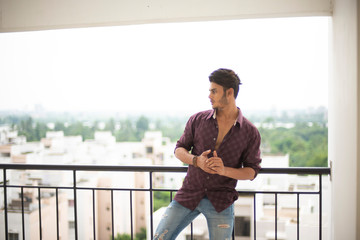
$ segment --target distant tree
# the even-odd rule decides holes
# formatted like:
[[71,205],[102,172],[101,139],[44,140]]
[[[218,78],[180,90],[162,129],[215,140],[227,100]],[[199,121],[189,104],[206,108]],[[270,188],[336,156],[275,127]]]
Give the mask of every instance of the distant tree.
[[167,206],[170,202],[170,192],[160,191],[155,191],[154,194],[154,211],[156,211],[162,207],[163,207]]
[[37,122],[34,131],[34,139],[37,141],[39,141],[46,136],[46,132],[50,130],[49,129],[45,123],[43,123]]
[[115,120],[112,118],[110,118],[106,123],[105,128],[104,130],[110,131],[113,135],[115,132]]
[[[146,230],[145,228],[141,228],[140,232],[135,234],[135,236],[134,240],[146,240]],[[125,234],[127,233],[120,234],[118,233],[114,238],[114,240],[131,240],[131,235],[129,234]],[[112,237],[109,238],[112,239]]]
[[27,141],[32,142],[32,141],[36,141],[35,131],[34,129],[35,125],[33,120],[31,117],[27,117],[27,118],[21,120],[19,124],[18,131],[19,129],[19,135],[22,135],[26,137]]
[[136,132],[131,121],[128,119],[121,121],[120,124],[121,126],[119,130],[115,132],[116,141],[120,142],[125,141],[136,141],[138,140],[136,134]]
[[[116,237],[115,236],[114,240],[131,240],[131,236],[130,235],[125,233],[121,234],[118,233]],[[113,238],[111,237],[110,237],[110,240]]]
[[276,153],[289,154],[291,167],[326,167],[328,164],[328,159],[327,155],[328,149],[327,145],[328,137],[328,128],[323,124],[310,124],[302,122],[298,122],[293,128],[274,128],[268,129],[260,127],[259,130],[262,137],[262,149],[271,153]]
[[146,132],[149,128],[149,120],[144,116],[140,116],[138,120],[136,122],[136,135],[138,140],[141,140],[144,136],[145,130]]
[[85,126],[84,126],[82,122],[78,121],[74,123],[69,125],[65,130],[65,135],[68,136],[74,136],[81,135],[84,140],[89,139],[93,139],[94,137],[94,131],[95,131],[93,127]]
[[146,240],[146,236],[147,238],[146,234],[146,230],[145,228],[141,228],[140,232],[136,233],[136,240]]
[[61,131],[65,132],[65,130],[66,128],[64,123],[62,122],[57,121],[56,123],[55,121],[54,131]]

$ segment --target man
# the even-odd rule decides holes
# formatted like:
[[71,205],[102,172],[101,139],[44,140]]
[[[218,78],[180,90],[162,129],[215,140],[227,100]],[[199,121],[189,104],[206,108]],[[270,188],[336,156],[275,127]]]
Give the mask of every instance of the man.
[[243,116],[235,101],[239,91],[240,79],[231,69],[218,69],[209,76],[210,83],[209,96],[212,106],[212,110],[200,112],[190,117],[187,123],[183,134],[177,143],[175,150],[175,156],[183,162],[189,165],[187,174],[181,187],[167,209],[156,231],[154,240],[176,239],[177,235],[201,213],[205,216],[208,226],[210,240],[217,240],[230,239],[232,234],[234,221],[234,201],[239,197],[235,189],[238,180],[253,180],[260,169],[260,144],[261,138],[257,128]]

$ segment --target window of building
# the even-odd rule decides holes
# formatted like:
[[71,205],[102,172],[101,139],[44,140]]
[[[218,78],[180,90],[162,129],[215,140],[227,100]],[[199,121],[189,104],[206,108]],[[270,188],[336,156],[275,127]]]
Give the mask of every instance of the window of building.
[[17,233],[10,233],[8,234],[9,240],[19,240],[19,234]]
[[153,153],[153,147],[146,147],[146,153],[150,154]]
[[250,223],[250,217],[238,216],[236,216],[235,219],[235,236],[242,236],[249,237],[250,235],[251,224]]
[[75,222],[73,221],[69,221],[69,227],[70,229],[74,229],[75,227]]

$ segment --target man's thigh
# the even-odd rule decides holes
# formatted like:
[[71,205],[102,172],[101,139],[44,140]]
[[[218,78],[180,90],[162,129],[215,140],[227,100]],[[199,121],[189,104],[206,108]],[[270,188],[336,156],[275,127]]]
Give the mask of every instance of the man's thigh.
[[211,203],[208,199],[203,199],[201,203],[200,202],[201,207],[201,211],[205,216],[207,220],[209,232],[209,236],[210,240],[224,240],[231,239],[233,230],[234,222],[234,205],[229,206],[228,208],[219,213],[215,209]]
[[176,238],[178,234],[198,216],[201,213],[197,211],[192,211],[175,201],[172,201],[167,208],[157,228],[153,239],[160,239],[164,240],[167,239],[171,240]]

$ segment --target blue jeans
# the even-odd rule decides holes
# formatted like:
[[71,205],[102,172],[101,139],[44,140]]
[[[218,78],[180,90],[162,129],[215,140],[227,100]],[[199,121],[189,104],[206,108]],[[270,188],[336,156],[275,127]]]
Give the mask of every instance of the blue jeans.
[[205,216],[208,225],[209,235],[210,240],[230,240],[232,236],[234,220],[234,205],[232,204],[231,206],[219,213],[215,209],[211,203],[208,198],[204,197],[200,202],[198,206],[193,211],[183,206],[174,200],[170,203],[157,228],[153,240],[175,240],[179,233],[197,217],[201,213]]

